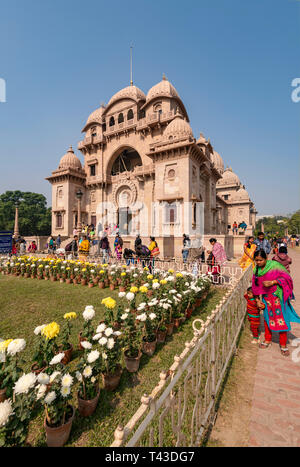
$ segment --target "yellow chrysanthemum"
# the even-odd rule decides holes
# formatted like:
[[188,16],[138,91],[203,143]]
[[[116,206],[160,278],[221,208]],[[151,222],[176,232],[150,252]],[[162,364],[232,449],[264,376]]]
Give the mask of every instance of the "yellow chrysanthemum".
[[105,269],[108,265],[109,264],[105,263],[101,265],[103,266],[101,267],[105,267]]
[[75,319],[77,316],[78,315],[74,312],[68,312],[70,313],[66,313],[64,316],[64,319]]
[[164,279],[163,279],[159,282],[163,285],[167,283],[168,282]]
[[160,281],[157,279],[153,279],[153,283],[156,283]]
[[133,285],[130,289],[130,292],[135,293],[139,292],[138,291],[138,287],[134,286]]
[[104,270],[100,270],[100,274],[104,274],[106,272]]
[[11,341],[12,343],[13,339],[8,339],[6,340],[5,340],[1,342],[0,343],[0,352],[4,352],[8,346]]
[[53,322],[45,326],[41,332],[41,334],[45,336],[49,340],[54,338],[58,335],[60,330],[60,326],[55,322]]
[[139,291],[143,293],[146,293],[148,290],[149,289],[145,286],[140,286]]
[[125,276],[126,274],[126,272],[122,272],[121,275],[121,276]]
[[106,301],[104,305],[106,306],[104,307],[111,309],[115,308],[116,304],[116,301],[115,300],[111,298],[111,299]]
[[153,275],[152,274],[148,274],[150,275],[147,275],[147,279],[153,279]]
[[144,271],[149,271],[149,268],[148,267],[144,267]]
[[182,273],[178,273],[177,272],[176,277],[183,277],[183,274]]
[[174,270],[173,269],[169,269],[168,272],[172,274],[173,272],[174,274]]
[[122,265],[122,268],[126,269],[128,267],[126,265]]

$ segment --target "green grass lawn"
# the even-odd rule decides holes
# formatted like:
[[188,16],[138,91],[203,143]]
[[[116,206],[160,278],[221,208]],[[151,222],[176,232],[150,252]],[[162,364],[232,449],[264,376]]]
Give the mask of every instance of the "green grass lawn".
[[[86,305],[93,305],[96,312],[94,320],[95,329],[104,316],[104,308],[101,304],[102,297],[111,296],[117,299],[117,291],[95,287],[91,289],[85,286],[53,282],[19,277],[0,275],[0,338],[25,338],[27,345],[23,355],[28,364],[23,370],[30,371],[32,351],[32,345],[35,337],[33,332],[36,326],[54,321],[63,324],[63,316],[66,312],[75,311],[79,317],[73,322],[73,330],[71,339],[74,349],[72,360],[69,365],[72,371],[76,365],[81,352],[77,350],[78,340],[78,334],[83,325],[82,313]],[[184,344],[193,337],[192,320],[198,317],[205,319],[215,307],[225,293],[223,288],[213,288],[207,298],[193,314],[192,319],[188,320],[166,340],[165,344],[158,345],[155,354],[151,357],[143,355],[138,373],[132,374],[124,369],[119,387],[112,393],[102,390],[97,408],[94,414],[88,418],[82,418],[77,412],[74,420],[70,437],[67,446],[109,446],[113,441],[114,432],[118,424],[125,425],[140,405],[140,399],[145,392],[150,393],[159,380],[159,375],[162,370],[167,370],[173,362],[174,356],[181,353],[184,348]],[[28,439],[32,446],[46,446],[43,425],[43,414],[39,412],[31,425]],[[77,407],[77,401],[74,399],[74,406]]]

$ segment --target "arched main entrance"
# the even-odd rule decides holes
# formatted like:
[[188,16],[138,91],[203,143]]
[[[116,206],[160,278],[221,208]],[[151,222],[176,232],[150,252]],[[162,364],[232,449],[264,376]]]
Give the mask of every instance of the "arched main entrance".
[[132,148],[127,148],[123,149],[121,153],[119,154],[115,160],[112,165],[111,171],[111,175],[117,175],[124,172],[129,172],[133,171],[136,166],[142,166],[142,160],[138,152]]

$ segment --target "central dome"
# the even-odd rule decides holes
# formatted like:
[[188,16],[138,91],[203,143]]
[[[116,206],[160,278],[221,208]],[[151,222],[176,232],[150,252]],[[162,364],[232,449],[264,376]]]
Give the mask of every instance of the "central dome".
[[163,76],[163,80],[154,86],[148,91],[147,96],[147,102],[148,102],[157,97],[173,97],[180,98],[178,93],[174,86],[164,77]]
[[114,103],[121,99],[125,99],[128,98],[132,99],[137,102],[141,100],[146,100],[146,96],[145,96],[144,92],[137,87],[133,85],[131,85],[117,92],[117,93],[113,95],[108,104],[107,107],[111,106]]

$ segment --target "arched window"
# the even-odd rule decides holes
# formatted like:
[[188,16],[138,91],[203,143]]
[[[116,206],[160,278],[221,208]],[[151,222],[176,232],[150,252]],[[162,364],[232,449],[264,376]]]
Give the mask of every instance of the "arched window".
[[120,113],[118,117],[118,123],[123,123],[124,122],[124,118],[123,113]]
[[115,121],[113,116],[112,116],[109,121],[109,126],[111,127],[115,125]]
[[97,132],[96,127],[92,127],[91,130],[91,136],[97,136]]
[[134,117],[133,111],[134,110],[130,109],[127,114],[127,120],[132,120]]
[[145,118],[145,110],[143,109],[144,110],[140,110],[139,113],[139,119],[141,119]]

